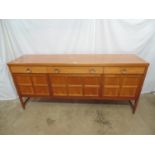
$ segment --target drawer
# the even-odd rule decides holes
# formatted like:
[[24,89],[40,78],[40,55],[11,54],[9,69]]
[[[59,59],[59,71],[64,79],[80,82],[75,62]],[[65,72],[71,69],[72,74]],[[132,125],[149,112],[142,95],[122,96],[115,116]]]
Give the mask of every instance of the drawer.
[[104,67],[104,73],[107,74],[143,74],[145,71],[145,67]]
[[41,67],[37,66],[39,67],[24,66],[12,66],[11,68],[11,72],[14,73],[46,73],[47,71],[46,67]]
[[71,73],[69,74],[76,73],[85,73],[98,74],[103,73],[103,68],[101,67],[48,67],[47,69],[48,73],[57,73],[55,74],[64,73]]

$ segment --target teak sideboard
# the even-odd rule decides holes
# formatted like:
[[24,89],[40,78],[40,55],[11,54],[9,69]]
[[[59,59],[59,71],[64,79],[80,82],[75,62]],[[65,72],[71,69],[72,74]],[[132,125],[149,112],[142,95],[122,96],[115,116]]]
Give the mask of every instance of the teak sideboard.
[[[59,54],[57,55],[24,55],[9,63],[8,64],[10,70],[21,102],[22,107],[25,109],[25,104],[30,97],[41,97],[81,99],[91,99],[102,100],[106,99],[113,100],[126,100],[130,101],[133,113],[135,113],[141,91],[147,70],[149,64],[142,59],[135,55],[131,54],[78,54],[70,55],[72,54],[67,54],[63,55]],[[28,97],[24,102],[23,97]]]

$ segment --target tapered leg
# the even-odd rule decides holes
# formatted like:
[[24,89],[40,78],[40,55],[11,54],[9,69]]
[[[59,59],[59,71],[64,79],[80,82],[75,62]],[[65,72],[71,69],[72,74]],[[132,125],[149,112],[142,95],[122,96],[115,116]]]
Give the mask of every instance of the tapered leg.
[[132,113],[135,114],[137,108],[138,102],[139,99],[137,99],[133,101],[129,100],[130,103],[132,108]]
[[23,98],[20,96],[19,95],[20,102],[23,109],[25,110],[25,107],[26,103],[30,98],[28,96],[24,102]]
[[133,106],[133,115],[136,111],[139,99],[136,99]]
[[20,102],[23,109],[25,110],[25,104],[22,97],[20,96],[19,95]]

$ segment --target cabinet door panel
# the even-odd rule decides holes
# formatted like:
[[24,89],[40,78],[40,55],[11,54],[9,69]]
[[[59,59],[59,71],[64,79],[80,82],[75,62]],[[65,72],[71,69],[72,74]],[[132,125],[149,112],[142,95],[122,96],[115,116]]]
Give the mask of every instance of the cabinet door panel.
[[15,78],[16,84],[19,85],[32,85],[31,77],[29,75],[23,74],[18,74],[14,76]]
[[33,75],[32,78],[33,85],[48,85],[48,80],[46,75]]
[[100,83],[100,77],[96,76],[88,76],[84,77],[84,84],[87,85],[99,85]]
[[50,85],[53,95],[54,96],[67,96],[67,77],[64,75],[56,75],[52,74],[51,76],[50,74],[51,87]]
[[103,96],[108,97],[118,97],[119,95],[120,87],[104,87],[103,90]]
[[135,97],[137,89],[137,87],[122,87],[120,91],[120,96],[123,97]]
[[66,84],[67,80],[67,77],[62,75],[58,76],[60,75],[51,75],[50,78],[51,82],[53,85],[57,85]]
[[16,76],[15,74],[15,79],[16,83],[19,88],[20,93],[23,95],[43,95],[48,96],[50,93],[48,86],[48,79],[46,74],[44,75],[45,74],[40,75],[36,74],[17,74]]
[[36,96],[37,95],[48,96],[49,94],[49,90],[48,86],[34,86],[34,91]]
[[110,75],[108,76],[107,74],[105,77],[104,75],[104,79],[103,82],[104,80],[104,85],[118,86],[120,85],[120,80],[121,76],[117,75],[119,76],[114,75]]
[[34,91],[32,86],[24,86],[20,85],[19,88],[20,94],[23,95],[34,95]]
[[117,75],[118,76],[114,75],[107,75],[103,77],[103,85],[102,96],[105,97],[117,97],[119,96],[120,86],[121,76]]
[[75,85],[79,85],[83,83],[83,81],[81,80],[83,80],[81,76],[68,76],[67,79],[67,84]]
[[90,96],[95,97],[99,97],[99,93],[100,87],[99,85],[94,85],[96,86],[84,86],[84,96]]
[[34,95],[34,92],[32,84],[31,76],[30,75],[22,74],[18,74],[14,75],[14,76],[16,83],[17,86],[19,90],[19,93],[22,95]]
[[135,97],[137,93],[140,86],[141,78],[141,76],[135,75],[129,76],[131,75],[128,75],[124,76],[126,75],[122,76],[121,86],[120,95],[122,97]]
[[52,87],[53,96],[67,96],[67,87],[65,86],[56,86]]
[[82,88],[82,84],[80,87],[80,85],[78,86],[68,86],[68,95],[71,96],[83,96]]
[[122,85],[125,86],[135,86],[139,85],[141,78],[141,76],[136,75],[134,76],[121,76],[123,77],[122,80]]
[[93,76],[95,75],[90,76],[92,75],[84,77],[84,96],[93,97],[94,97],[98,98],[100,95],[100,79],[101,79],[99,75],[97,75]]

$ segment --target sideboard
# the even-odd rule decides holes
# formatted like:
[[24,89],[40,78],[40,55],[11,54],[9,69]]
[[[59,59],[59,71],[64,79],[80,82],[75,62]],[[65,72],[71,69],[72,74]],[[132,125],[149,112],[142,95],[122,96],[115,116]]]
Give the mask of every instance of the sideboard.
[[[66,54],[62,55],[60,54],[54,55],[25,55],[18,58],[8,63],[9,68],[13,78],[13,80],[17,90],[22,107],[25,109],[25,105],[30,97],[46,97],[57,98],[84,99],[107,100],[128,100],[130,103],[132,108],[132,112],[135,113],[143,84],[149,64],[142,59],[136,55],[130,54]],[[27,99],[23,101],[23,97],[27,97]]]

